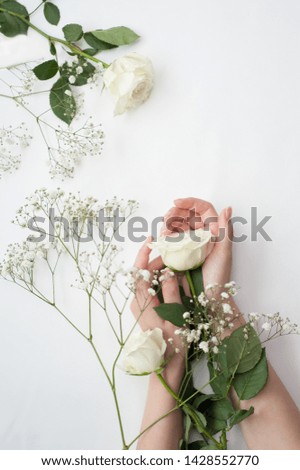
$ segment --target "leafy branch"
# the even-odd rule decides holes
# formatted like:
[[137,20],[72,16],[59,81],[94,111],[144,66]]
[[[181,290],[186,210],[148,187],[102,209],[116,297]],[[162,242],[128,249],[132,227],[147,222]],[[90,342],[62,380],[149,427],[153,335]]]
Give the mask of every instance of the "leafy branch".
[[[54,58],[46,61],[33,69],[36,76],[39,80],[47,80],[59,74],[59,77],[50,90],[50,105],[53,112],[57,117],[69,125],[76,115],[76,105],[71,86],[81,86],[87,84],[94,74],[96,70],[93,63],[99,65],[104,69],[109,67],[108,63],[95,56],[102,51],[135,42],[140,37],[129,28],[122,26],[110,28],[105,30],[100,29],[84,32],[82,25],[72,23],[64,25],[62,29],[64,37],[59,37],[49,34],[31,21],[31,15],[38,10],[42,3],[30,14],[26,7],[17,1],[13,0],[0,0],[0,32],[9,38],[22,34],[27,34],[29,27],[48,41],[50,49],[50,53]],[[46,0],[43,4],[43,11],[45,19],[52,25],[57,25],[60,21],[60,9],[53,3]],[[77,63],[74,70],[68,66],[68,62],[59,65],[57,50],[57,45],[62,46],[68,54],[75,57]]]

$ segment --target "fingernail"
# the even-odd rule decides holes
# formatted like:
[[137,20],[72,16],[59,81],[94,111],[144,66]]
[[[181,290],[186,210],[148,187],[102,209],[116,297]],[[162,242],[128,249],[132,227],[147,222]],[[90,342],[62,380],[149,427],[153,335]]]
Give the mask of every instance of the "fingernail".
[[229,221],[232,216],[232,207],[228,207],[226,210],[225,215],[227,221]]

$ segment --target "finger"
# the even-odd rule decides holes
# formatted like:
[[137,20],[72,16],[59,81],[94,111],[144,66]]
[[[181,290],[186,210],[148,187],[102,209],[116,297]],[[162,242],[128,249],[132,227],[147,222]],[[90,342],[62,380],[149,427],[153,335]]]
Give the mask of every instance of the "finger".
[[160,270],[164,268],[164,264],[162,259],[161,256],[159,256],[151,261],[148,266],[148,270],[149,270],[151,274],[156,270]]
[[[201,199],[191,198],[176,199],[174,202],[176,207],[183,209],[189,209],[190,211],[194,211],[201,216],[205,225],[209,227],[213,235],[217,236],[218,230],[218,215],[213,205],[207,201]],[[195,228],[200,228],[197,226],[199,222],[196,222]]]
[[187,197],[189,198],[181,198],[174,200],[174,202],[175,206],[181,209],[186,209],[186,210],[190,209],[195,208],[198,213],[203,213],[210,207],[212,207],[212,204],[207,201],[200,199],[192,197]]
[[182,303],[181,300],[178,281],[176,277],[177,276],[170,276],[168,271],[167,270],[164,274],[166,278],[163,282],[162,285],[162,292],[165,304],[166,303]]
[[151,252],[151,248],[149,248],[148,244],[152,242],[152,238],[153,237],[149,236],[144,243],[140,249],[138,253],[135,261],[134,266],[139,269],[147,269],[149,262],[149,257]]
[[179,232],[184,232],[190,230],[191,228],[188,222],[180,223],[181,222],[172,221],[172,224],[163,225],[161,229],[160,234],[162,236],[166,236],[178,233]]
[[148,245],[152,240],[152,236],[149,236],[138,252],[135,262],[135,267],[139,269],[144,269],[150,271],[150,278],[148,282],[142,279],[137,279],[136,286],[135,295],[131,303],[131,308],[136,320],[138,320],[141,327],[145,330],[151,326],[151,321],[149,322],[154,313],[153,307],[159,305],[159,301],[157,295],[152,295],[151,281],[153,277],[153,270],[160,270],[163,266],[163,262],[160,256],[149,262],[149,258],[151,250]]
[[232,244],[233,230],[231,221],[232,213],[232,209],[233,208],[229,207],[222,210],[219,216],[219,231],[217,239],[216,248],[217,249],[222,249],[226,248],[230,250],[232,249]]
[[185,231],[189,229],[189,225],[187,219],[189,214],[188,210],[181,209],[173,207],[164,215],[164,223],[161,232],[162,235],[167,235],[176,232],[181,231]]
[[182,217],[183,219],[189,216],[189,209],[184,209],[174,206],[176,207],[173,207],[165,214],[164,219],[167,219],[171,217]]
[[192,296],[191,293],[189,284],[187,280],[186,276],[183,276],[181,282],[185,295],[190,297]]

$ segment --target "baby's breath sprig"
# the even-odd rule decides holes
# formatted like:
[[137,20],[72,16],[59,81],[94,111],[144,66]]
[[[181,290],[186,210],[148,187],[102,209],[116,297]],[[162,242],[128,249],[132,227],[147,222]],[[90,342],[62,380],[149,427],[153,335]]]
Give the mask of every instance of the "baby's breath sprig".
[[22,152],[25,148],[29,146],[32,138],[27,128],[23,122],[19,126],[15,127],[9,126],[10,127],[0,129],[0,180],[4,173],[11,173],[19,168],[21,161]]
[[[10,282],[27,291],[56,310],[92,349],[113,395],[123,448],[128,449],[126,440],[116,385],[116,365],[125,344],[132,332],[126,333],[123,317],[132,291],[127,285],[128,273],[124,268],[124,262],[118,258],[122,248],[115,236],[122,226],[134,212],[139,205],[133,200],[126,201],[115,197],[102,203],[93,197],[84,197],[80,194],[67,193],[59,188],[53,192],[43,188],[36,191],[26,199],[25,204],[19,209],[13,222],[24,229],[34,227],[34,234],[22,242],[10,244],[0,265],[0,278]],[[68,262],[68,277],[63,285],[64,295],[72,297],[76,288],[86,301],[86,309],[83,313],[86,322],[79,326],[72,313],[67,312],[60,297],[62,282],[61,274]],[[113,334],[116,355],[112,355],[110,364],[106,364],[100,354],[94,338],[99,317],[102,328]],[[99,226],[100,212],[106,222],[103,228]],[[120,216],[118,224],[112,221],[116,210]],[[51,216],[51,209],[59,219],[59,221]],[[94,235],[88,240],[92,226]],[[43,240],[39,239],[42,233]]]
[[[91,116],[81,125],[74,124],[70,127],[53,123],[45,118],[45,111],[39,112],[34,110],[33,105],[37,106],[35,97],[49,92],[47,90],[33,91],[36,83],[36,78],[30,67],[30,62],[0,70],[0,82],[5,90],[1,93],[0,97],[9,99],[26,111],[30,118],[34,119],[48,154],[48,164],[51,177],[63,180],[74,176],[75,166],[85,157],[101,155],[104,142],[104,134],[101,124],[94,124]],[[20,143],[19,148],[20,152],[14,154],[18,136],[16,131],[14,139],[0,139],[0,150],[1,154],[0,175],[6,172],[11,173],[20,167],[21,159],[21,152],[24,147],[28,146],[32,138],[29,134],[24,122],[18,131],[24,130],[23,134],[19,139]],[[76,93],[77,109],[83,109],[84,100],[79,93]],[[83,117],[83,113],[78,113],[77,120]],[[90,86],[95,84],[91,76]],[[14,145],[9,144],[14,140]]]

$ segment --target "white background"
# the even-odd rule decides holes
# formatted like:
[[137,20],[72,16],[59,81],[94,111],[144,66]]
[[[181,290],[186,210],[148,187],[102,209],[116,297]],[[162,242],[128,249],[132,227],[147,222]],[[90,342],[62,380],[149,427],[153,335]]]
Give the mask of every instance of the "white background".
[[[251,206],[257,206],[259,216],[272,215],[266,227],[273,241],[245,242],[235,247],[233,278],[242,286],[238,301],[243,311],[280,312],[299,323],[299,234],[300,66],[300,3],[296,0],[216,0],[212,1],[144,0],[66,0],[56,2],[62,9],[62,23],[79,22],[87,29],[104,28],[123,24],[136,30],[143,37],[136,45],[103,55],[109,60],[130,50],[150,56],[156,71],[155,89],[149,101],[138,110],[117,118],[112,117],[113,105],[107,94],[96,94],[89,105],[95,120],[102,122],[107,135],[102,158],[83,161],[73,180],[64,182],[64,188],[94,195],[101,200],[114,195],[140,200],[140,213],[148,219],[164,213],[176,197],[193,196],[211,200],[218,210],[232,204],[234,214],[249,218]],[[0,336],[0,448],[7,449],[120,449],[113,404],[95,359],[88,347],[51,308],[12,285],[0,281]],[[48,177],[45,151],[39,136],[28,117],[6,102],[0,101],[1,125],[16,124],[25,119],[36,137],[30,149],[24,155],[21,170],[0,182],[1,217],[0,250],[2,255],[7,244],[20,239],[24,234],[10,223],[15,211],[35,188],[58,186]],[[269,357],[294,399],[300,404],[299,392],[300,380],[299,367],[300,344],[298,336],[278,339],[269,346]],[[119,384],[123,392],[122,407],[128,436],[134,436],[138,431],[146,393],[147,378],[131,378],[119,373]],[[0,37],[1,63],[5,64],[12,48],[15,60],[42,56],[47,49],[46,43],[33,33],[28,41],[4,42]],[[129,266],[137,247],[131,244],[124,253]],[[235,434],[230,447],[243,448],[243,441]],[[107,351],[111,346],[107,335],[107,343],[100,346]],[[37,15],[35,22],[46,25],[41,16]],[[26,5],[30,8],[38,2],[27,0]]]

